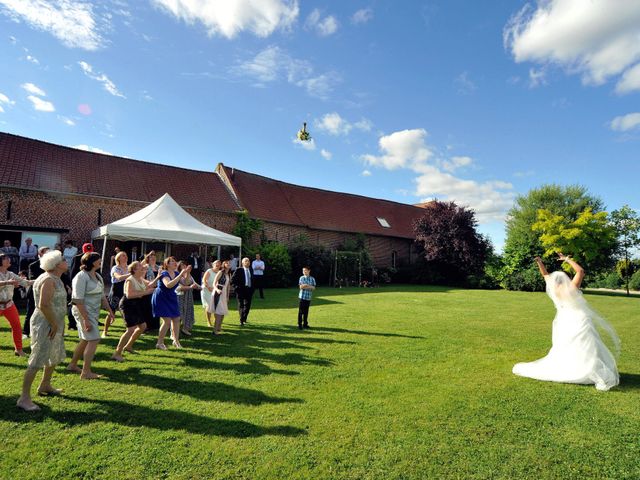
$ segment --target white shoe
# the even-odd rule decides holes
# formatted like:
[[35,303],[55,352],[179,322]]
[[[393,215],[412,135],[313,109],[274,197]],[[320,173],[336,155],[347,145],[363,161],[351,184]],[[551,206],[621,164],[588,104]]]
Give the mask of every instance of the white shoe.
[[29,336],[25,334],[24,335],[23,333],[22,338],[24,341],[25,339],[29,338]]

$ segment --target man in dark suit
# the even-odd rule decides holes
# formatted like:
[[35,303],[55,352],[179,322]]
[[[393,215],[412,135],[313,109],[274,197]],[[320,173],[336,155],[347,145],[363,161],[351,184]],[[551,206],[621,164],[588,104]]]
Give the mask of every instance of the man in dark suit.
[[[23,329],[23,335],[30,336],[30,319],[34,312],[36,307],[33,290],[33,286],[29,286],[27,290],[27,309]],[[28,265],[28,279],[34,281],[45,271],[40,266],[40,257],[41,257],[50,250],[49,247],[44,246],[39,248],[37,252],[38,258]]]
[[242,259],[242,266],[235,271],[232,276],[231,283],[234,287],[236,293],[241,325],[244,325],[247,321],[251,306],[252,297],[254,292],[254,277],[249,258],[246,257]]

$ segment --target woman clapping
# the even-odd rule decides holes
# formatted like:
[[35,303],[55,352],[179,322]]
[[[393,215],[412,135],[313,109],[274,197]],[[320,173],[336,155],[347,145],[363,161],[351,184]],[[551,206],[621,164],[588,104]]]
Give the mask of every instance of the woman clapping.
[[123,350],[133,354],[133,346],[138,337],[146,330],[146,312],[145,305],[146,297],[153,294],[156,287],[157,278],[153,281],[148,281],[144,278],[146,270],[140,262],[136,261],[129,265],[128,270],[130,275],[124,283],[124,295],[120,302],[120,308],[127,328],[120,339],[112,359],[120,362],[124,361]]
[[40,260],[40,266],[46,272],[39,276],[33,286],[36,308],[30,320],[31,324],[31,354],[28,361],[28,366],[24,376],[22,393],[17,402],[17,406],[26,411],[37,411],[41,408],[31,400],[31,388],[38,370],[44,369],[43,377],[38,389],[38,394],[42,396],[52,396],[59,395],[62,391],[52,387],[51,378],[56,366],[65,359],[64,333],[65,317],[67,310],[67,293],[60,277],[68,268],[67,262],[59,251],[55,250],[43,255]]

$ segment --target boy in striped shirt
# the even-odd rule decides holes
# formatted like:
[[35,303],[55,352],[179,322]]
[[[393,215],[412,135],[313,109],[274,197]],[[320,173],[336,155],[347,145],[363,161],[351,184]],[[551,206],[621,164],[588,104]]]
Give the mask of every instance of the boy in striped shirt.
[[315,290],[316,282],[314,278],[310,274],[310,267],[306,266],[302,270],[303,274],[299,280],[299,300],[298,323],[298,327],[301,331],[304,328],[309,328],[308,321],[308,314],[313,291]]

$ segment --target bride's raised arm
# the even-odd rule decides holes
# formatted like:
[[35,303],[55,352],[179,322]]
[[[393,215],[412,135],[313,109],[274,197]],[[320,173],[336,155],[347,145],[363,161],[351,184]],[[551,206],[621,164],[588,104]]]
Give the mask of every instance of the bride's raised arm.
[[539,256],[536,256],[535,259],[534,259],[539,269],[541,274],[543,277],[547,277],[549,275],[544,264]]
[[568,263],[573,269],[576,272],[572,280],[572,284],[577,288],[580,288],[583,278],[584,280],[585,273],[584,269],[572,259],[568,256],[558,252],[558,258],[562,261]]

